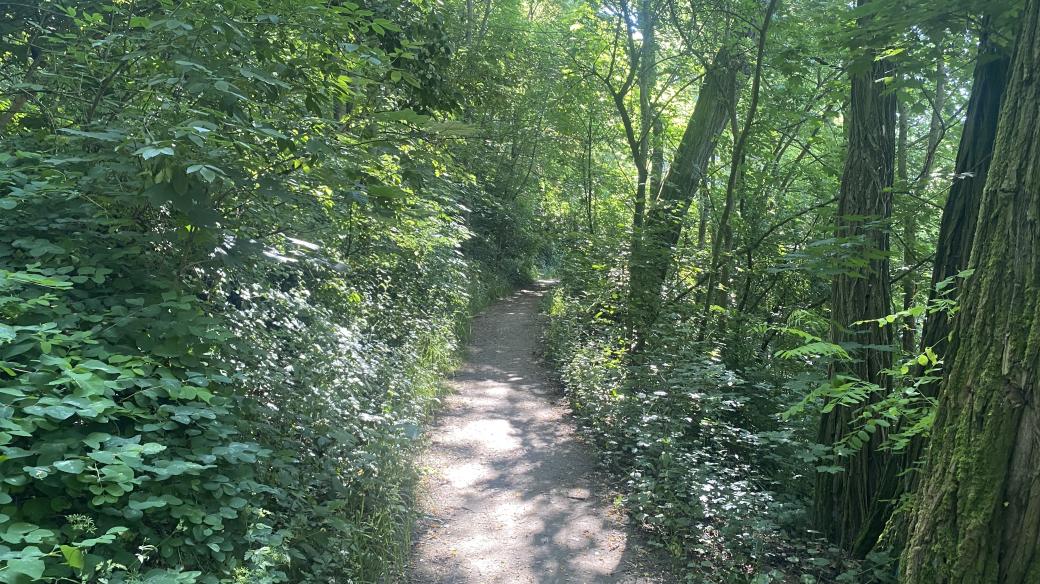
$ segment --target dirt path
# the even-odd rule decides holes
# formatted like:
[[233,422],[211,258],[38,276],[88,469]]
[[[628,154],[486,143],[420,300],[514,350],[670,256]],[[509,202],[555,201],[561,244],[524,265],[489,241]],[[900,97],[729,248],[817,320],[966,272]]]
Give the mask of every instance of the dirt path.
[[597,484],[592,456],[578,441],[562,400],[554,394],[540,359],[542,321],[538,314],[538,301],[544,289],[537,287],[520,292],[493,306],[475,320],[468,361],[454,379],[454,394],[448,398],[444,411],[431,430],[431,446],[421,462],[428,472],[421,497],[424,516],[420,523],[412,558],[412,583],[560,583],[649,583],[663,580],[640,575],[624,522]]

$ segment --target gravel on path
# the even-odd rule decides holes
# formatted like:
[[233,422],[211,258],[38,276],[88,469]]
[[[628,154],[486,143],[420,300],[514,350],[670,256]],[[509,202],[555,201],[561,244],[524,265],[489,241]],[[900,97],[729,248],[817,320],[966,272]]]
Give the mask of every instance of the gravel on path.
[[662,577],[645,574],[646,555],[640,551],[622,514],[615,508],[597,478],[593,454],[580,443],[564,402],[554,389],[542,360],[542,319],[539,313],[539,300],[546,288],[541,284],[519,292],[491,307],[475,320],[466,364],[455,375],[452,392],[430,431],[430,445],[419,462],[427,474],[419,490],[422,516],[417,529],[411,563],[411,582],[418,584],[512,583],[521,584],[605,583],[636,584],[665,582]]

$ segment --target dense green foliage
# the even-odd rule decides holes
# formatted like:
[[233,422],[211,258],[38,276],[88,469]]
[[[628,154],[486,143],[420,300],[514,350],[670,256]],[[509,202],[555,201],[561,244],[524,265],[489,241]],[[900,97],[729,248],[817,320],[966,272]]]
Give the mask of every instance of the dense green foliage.
[[[982,584],[1026,583],[1031,539],[986,556],[971,541],[1013,539],[996,510],[958,509],[972,528],[957,542],[931,533],[958,520],[919,504],[918,487],[956,500],[958,483],[942,479],[963,458],[995,477],[968,495],[970,501],[1006,501],[1030,521],[1028,473],[983,467],[976,445],[1020,470],[1040,461],[1029,440],[1036,383],[1036,331],[1021,330],[1035,298],[1034,248],[1007,241],[1037,242],[1033,152],[1037,121],[1028,43],[1035,39],[1037,0],[859,0],[854,7],[838,0],[360,1],[276,0],[43,0],[0,5],[0,582],[195,583],[382,582],[404,577],[413,521],[414,451],[475,310],[540,272],[559,280],[549,299],[548,349],[577,418],[617,483],[624,507],[689,582],[925,582],[923,557],[969,558],[971,569],[935,568],[936,573],[982,574]],[[951,365],[980,388],[1003,437],[977,432],[948,377]],[[961,289],[978,323],[989,305],[1008,313],[999,332],[958,325]],[[997,132],[1005,86],[1021,114]],[[960,450],[929,449],[933,430]],[[1001,188],[986,177],[991,159],[1000,161]],[[1019,209],[1007,230],[998,210]],[[1007,275],[1009,299],[992,283]]]
[[[550,345],[576,413],[610,468],[623,478],[626,506],[670,553],[691,582],[892,582],[895,575],[923,440],[935,421],[934,387],[943,369],[946,331],[934,330],[927,345],[918,343],[926,319],[944,322],[957,311],[956,292],[969,275],[967,254],[945,248],[938,229],[950,184],[968,182],[985,168],[954,163],[987,159],[977,119],[990,114],[973,106],[963,121],[970,94],[997,91],[972,73],[1009,49],[1015,4],[927,3],[906,11],[903,3],[878,0],[851,12],[843,2],[746,3],[638,3],[639,20],[625,22],[638,5],[606,3],[594,31],[583,14],[563,24],[585,55],[576,59],[617,122],[600,125],[590,158],[600,182],[591,214],[611,219],[581,223],[587,212],[577,204],[563,212],[577,228],[562,236],[560,247],[569,250],[558,271],[561,282],[550,305]],[[651,159],[630,137],[656,131],[638,123],[645,108],[663,120],[662,157],[680,165],[704,99],[717,100],[707,80],[696,93],[689,85],[733,66],[713,55],[736,51],[744,81],[707,167],[683,195],[651,190],[643,217],[633,176],[613,173],[619,156],[637,168]],[[851,175],[847,165],[868,155],[848,140],[857,122],[849,100],[849,75],[861,74],[883,58],[891,69],[868,77],[883,98],[898,104],[898,128],[891,128],[893,187],[880,189],[888,215],[849,215],[838,194],[881,179],[875,166],[864,176]],[[630,241],[654,236],[654,207],[667,208],[673,199],[683,203],[669,237],[666,279],[652,298],[651,330],[642,330],[645,309],[630,292],[641,284]],[[853,292],[883,275],[893,301],[853,322],[841,315],[862,313],[873,292],[851,299],[852,310],[840,308],[848,292],[835,283],[844,279]],[[849,516],[813,516],[824,496],[870,508],[870,521],[843,537]],[[973,219],[958,218],[969,202],[946,208],[953,229],[971,230]],[[856,468],[877,485],[858,498]],[[657,41],[655,63],[645,63],[651,31]],[[880,356],[892,365],[864,370],[860,364]],[[840,420],[836,437],[825,430],[820,417]],[[634,219],[614,213],[620,201],[635,211]],[[834,482],[840,490],[822,495],[820,485]],[[932,260],[944,270],[930,282]],[[989,44],[976,54],[980,34]]]
[[7,119],[0,171],[0,315],[0,410],[2,581],[205,582],[375,581],[400,567],[409,534],[412,442],[435,397],[471,310],[525,277],[532,245],[498,229],[503,217],[485,209],[511,209],[468,172],[449,139],[465,131],[437,116],[458,106],[446,79],[451,46],[443,21],[422,4],[368,6],[306,2],[180,2],[4,4],[2,32]]

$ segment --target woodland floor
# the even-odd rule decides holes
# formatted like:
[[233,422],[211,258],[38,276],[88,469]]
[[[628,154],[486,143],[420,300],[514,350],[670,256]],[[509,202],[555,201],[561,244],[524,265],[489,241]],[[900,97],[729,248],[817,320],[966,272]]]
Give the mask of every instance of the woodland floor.
[[652,556],[639,548],[623,514],[612,504],[612,494],[595,472],[594,455],[581,444],[563,398],[558,393],[541,358],[542,319],[537,306],[546,286],[539,284],[495,304],[475,319],[467,361],[453,379],[453,391],[430,431],[430,445],[420,462],[427,473],[421,488],[422,515],[415,538],[411,575],[413,583],[614,583],[635,584],[668,582],[653,566]]

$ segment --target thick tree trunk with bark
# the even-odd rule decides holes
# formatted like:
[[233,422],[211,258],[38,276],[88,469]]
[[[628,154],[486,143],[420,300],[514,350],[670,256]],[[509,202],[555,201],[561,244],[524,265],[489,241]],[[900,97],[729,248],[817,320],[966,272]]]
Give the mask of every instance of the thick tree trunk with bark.
[[[940,282],[966,269],[975,233],[979,209],[991,162],[1000,108],[1006,87],[1010,56],[1001,48],[992,43],[986,36],[980,42],[972,90],[957,156],[954,181],[951,187],[942,217],[931,284],[931,298],[935,297],[934,287]],[[921,347],[932,347],[940,357],[945,354],[947,337],[949,333],[949,314],[943,310],[927,316],[922,336]]]
[[[847,123],[849,140],[837,211],[838,237],[858,242],[857,256],[869,258],[867,265],[859,269],[850,268],[834,278],[832,286],[832,341],[841,344],[853,344],[859,347],[850,351],[855,361],[838,365],[833,372],[884,385],[884,370],[890,367],[891,361],[892,329],[874,324],[855,325],[856,321],[875,320],[892,312],[888,257],[889,241],[887,221],[890,217],[895,153],[896,98],[880,80],[891,75],[889,63],[868,54],[851,76],[851,99]],[[818,529],[846,549],[861,556],[864,538],[874,538],[866,548],[870,549],[884,525],[869,523],[872,502],[892,489],[883,456],[877,449],[883,438],[880,427],[857,451],[842,458],[843,473],[819,473],[817,477],[814,517]],[[819,432],[819,443],[829,445],[842,441],[850,431],[850,424],[861,408],[838,406],[822,416]]]
[[[994,44],[985,31],[980,41],[972,88],[955,164],[955,179],[950,189],[943,213],[930,289],[930,299],[936,299],[936,285],[966,269],[975,232],[980,204],[992,156],[1000,108],[1006,85],[1010,56],[1004,49]],[[900,491],[892,498],[897,499],[905,493],[913,493],[920,474],[914,472],[903,472],[914,467],[922,455],[926,442],[922,436],[912,440],[905,451],[892,459],[901,478]],[[944,310],[927,315],[923,329],[921,347],[930,347],[941,357],[947,353],[947,339],[950,332],[949,314]],[[882,545],[890,549],[902,549],[907,538],[908,518],[905,514],[892,519]],[[935,383],[919,387],[923,394],[934,398],[938,388]]]
[[628,312],[630,327],[637,338],[642,338],[656,319],[660,310],[662,290],[667,275],[671,267],[675,247],[679,241],[686,215],[704,175],[705,169],[736,100],[743,78],[743,62],[723,48],[718,54],[706,73],[696,104],[659,195],[647,213],[632,252],[629,265],[630,281]]
[[947,360],[949,371],[940,388],[939,403],[928,458],[911,524],[911,533],[901,567],[904,584],[1028,584],[1040,582],[1040,408],[1040,198],[1040,16],[1040,0],[1028,0],[1026,6],[999,123],[993,160],[983,197],[969,263],[976,271],[964,287]]

